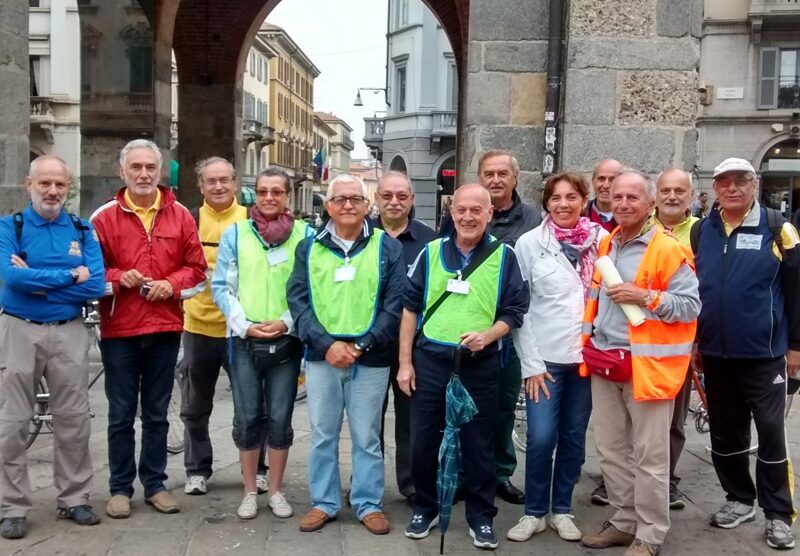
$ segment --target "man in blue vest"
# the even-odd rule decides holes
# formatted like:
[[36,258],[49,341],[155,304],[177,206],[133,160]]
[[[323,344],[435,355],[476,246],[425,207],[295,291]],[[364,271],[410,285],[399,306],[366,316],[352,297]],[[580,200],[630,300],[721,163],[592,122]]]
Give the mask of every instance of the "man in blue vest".
[[91,224],[63,210],[71,183],[64,160],[52,155],[43,155],[32,162],[26,184],[31,200],[25,211],[0,219],[0,277],[5,284],[0,319],[0,501],[0,536],[10,539],[23,538],[27,529],[26,517],[32,506],[32,493],[27,471],[26,440],[34,406],[34,386],[43,375],[50,390],[50,410],[54,417],[54,485],[57,492],[57,517],[72,520],[81,525],[93,525],[101,521],[88,504],[93,474],[89,448],[90,424],[88,388],[88,360],[89,336],[81,318],[85,301],[101,297],[104,291],[104,269],[100,246]]
[[495,433],[502,343],[511,330],[521,325],[529,304],[529,292],[512,249],[486,232],[493,212],[490,194],[481,184],[462,185],[454,195],[451,209],[454,231],[447,237],[433,241],[421,252],[409,273],[400,332],[400,365],[397,379],[401,389],[411,397],[412,462],[411,473],[416,493],[413,518],[404,532],[408,538],[421,539],[438,523],[438,511],[436,481],[438,464],[437,457],[445,422],[445,388],[453,368],[455,350],[466,350],[462,360],[461,380],[477,406],[478,414],[460,429],[467,520],[474,545],[480,548],[497,548],[498,542],[493,529],[495,487]]
[[[695,225],[696,263],[702,307],[698,323],[698,347],[704,370],[711,437],[712,459],[721,485],[726,494],[726,503],[711,518],[711,526],[729,529],[755,519],[756,497],[766,517],[765,538],[768,546],[778,549],[792,548],[795,543],[791,530],[794,511],[792,500],[792,467],[789,460],[784,427],[784,416],[788,378],[800,370],[800,252],[798,231],[773,209],[762,207],[756,199],[758,184],[753,166],[745,159],[729,158],[716,167],[713,174],[713,185],[720,208]],[[749,470],[752,419],[759,435],[755,486]]]
[[402,247],[398,241],[375,227],[367,217],[369,206],[366,187],[359,178],[342,174],[329,183],[325,207],[332,218],[316,237],[305,238],[296,249],[294,268],[287,287],[287,300],[298,336],[306,345],[306,376],[311,434],[311,446],[308,461],[308,478],[312,509],[300,520],[300,531],[316,531],[336,516],[341,508],[341,490],[338,460],[338,446],[343,414],[346,410],[351,435],[353,464],[350,503],[357,517],[372,534],[387,534],[391,528],[380,503],[384,490],[384,464],[380,441],[381,416],[389,375],[390,354],[387,347],[397,336],[405,280]]

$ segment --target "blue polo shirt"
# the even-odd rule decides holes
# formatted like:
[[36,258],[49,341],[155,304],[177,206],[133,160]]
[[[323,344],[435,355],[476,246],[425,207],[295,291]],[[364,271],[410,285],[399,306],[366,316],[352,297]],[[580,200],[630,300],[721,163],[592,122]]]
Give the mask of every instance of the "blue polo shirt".
[[[23,222],[21,239],[18,244],[13,214],[0,219],[0,279],[4,284],[2,295],[2,304],[4,312],[11,315],[40,322],[49,322],[73,319],[81,315],[82,306],[88,300],[99,298],[104,294],[104,269],[101,248],[91,224],[87,221],[80,220],[86,229],[82,233],[75,226],[68,213],[64,209],[53,223],[45,220],[29,206],[22,212]],[[89,269],[90,279],[80,284],[74,284],[70,269],[82,265]],[[24,253],[28,268],[17,268],[11,262],[11,255]]]

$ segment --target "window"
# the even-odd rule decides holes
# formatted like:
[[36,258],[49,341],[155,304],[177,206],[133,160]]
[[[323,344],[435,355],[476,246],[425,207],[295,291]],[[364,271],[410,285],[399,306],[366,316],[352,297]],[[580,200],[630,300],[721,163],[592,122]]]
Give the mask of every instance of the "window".
[[395,21],[395,28],[399,28],[408,25],[409,7],[408,0],[396,0]]
[[447,91],[446,106],[447,110],[457,110],[458,106],[458,76],[456,67],[454,63],[448,63],[447,84]]
[[251,94],[246,92],[245,91],[243,101],[243,120],[255,120],[256,101],[255,97]]
[[765,47],[760,50],[760,81],[758,95],[758,109],[800,109],[800,48],[788,49],[782,49],[771,47]]
[[130,70],[130,92],[152,92],[152,46],[132,46],[129,48]]
[[250,54],[249,67],[250,75],[254,77],[256,73],[255,72],[255,57],[256,57],[254,52],[251,52]]
[[278,94],[278,118],[281,119],[283,118],[283,95],[279,93]]
[[278,70],[278,80],[282,81],[283,79],[283,62],[282,62],[279,57],[277,62]]
[[263,81],[263,61],[261,57],[257,57],[257,79],[259,82]]
[[39,88],[38,84],[41,78],[40,70],[41,66],[39,56],[29,56],[30,74],[30,97],[39,97]]
[[406,109],[406,64],[396,65],[395,82],[395,111],[398,113],[404,113]]

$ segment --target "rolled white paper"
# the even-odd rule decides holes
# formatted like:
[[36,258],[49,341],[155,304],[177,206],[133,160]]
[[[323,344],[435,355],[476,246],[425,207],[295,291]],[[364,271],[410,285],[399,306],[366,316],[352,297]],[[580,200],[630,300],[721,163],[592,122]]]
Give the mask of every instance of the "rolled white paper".
[[[599,271],[606,285],[613,285],[624,282],[611,260],[608,256],[602,256],[596,260],[595,266]],[[635,305],[624,303],[618,304],[629,321],[631,325],[635,327],[641,325],[645,320],[645,315],[641,308]]]

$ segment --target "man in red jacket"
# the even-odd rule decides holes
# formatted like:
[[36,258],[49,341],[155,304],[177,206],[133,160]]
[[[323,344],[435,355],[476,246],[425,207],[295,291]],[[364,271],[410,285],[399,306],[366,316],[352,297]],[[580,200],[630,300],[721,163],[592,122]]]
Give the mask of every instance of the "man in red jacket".
[[169,189],[158,185],[162,163],[161,151],[152,141],[141,139],[129,142],[120,152],[120,176],[125,185],[111,201],[100,207],[91,218],[101,243],[106,270],[106,296],[100,302],[102,340],[101,351],[105,372],[105,389],[109,404],[108,427],[109,483],[111,498],[105,511],[112,518],[130,517],[134,480],[137,474],[135,455],[134,424],[138,402],[141,397],[142,439],[138,470],[146,502],[161,513],[177,513],[180,506],[165,487],[167,454],[166,443],[168,429],[167,414],[183,322],[180,301],[199,293],[204,288],[206,264],[193,217],[187,209],[178,203]]

